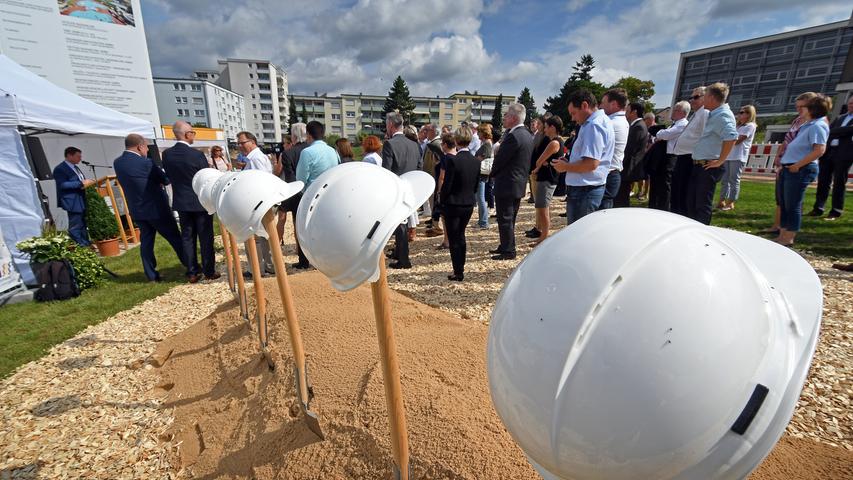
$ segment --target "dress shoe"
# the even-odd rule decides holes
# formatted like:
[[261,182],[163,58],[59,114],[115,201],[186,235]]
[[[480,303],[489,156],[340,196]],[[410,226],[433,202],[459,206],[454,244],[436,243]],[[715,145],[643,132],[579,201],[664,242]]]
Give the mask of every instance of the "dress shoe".
[[435,247],[435,250],[442,250],[449,249],[449,246],[444,244],[440,244]]
[[412,265],[409,263],[394,262],[390,264],[389,263],[389,268],[396,269],[411,269]]
[[464,278],[464,275],[460,274],[454,274],[452,275],[448,275],[448,280],[462,282]]
[[541,232],[535,227],[525,232],[525,236],[528,238],[538,238],[541,236]]
[[535,199],[533,197],[529,197],[526,201],[528,203],[535,203]]
[[853,272],[853,263],[834,263],[831,268],[837,269],[843,271]]
[[498,249],[490,250],[489,249],[489,253],[494,255],[495,254],[502,254],[503,252],[499,247]]
[[204,275],[204,279],[207,280],[216,280],[220,278],[221,278],[221,274],[219,272],[215,272],[211,275]]
[[245,280],[250,280],[253,278],[253,274],[249,271],[244,271],[242,274]]
[[817,209],[812,209],[809,213],[805,214],[808,216],[817,217],[819,217],[823,215],[823,211]]
[[830,211],[830,213],[824,219],[824,220],[829,221],[833,221],[841,217],[841,213],[840,213],[836,211]]
[[201,276],[199,275],[193,274],[188,276],[188,281],[190,284],[194,284],[198,282],[201,278]]
[[557,215],[560,217],[566,218],[567,216],[567,214],[565,213],[561,213]]
[[301,270],[302,269],[307,269],[311,268],[311,267],[310,263],[306,262],[298,262],[293,264],[289,266],[293,269]]
[[514,253],[500,253],[502,254],[498,254],[491,257],[494,260],[512,260],[516,258],[516,254]]

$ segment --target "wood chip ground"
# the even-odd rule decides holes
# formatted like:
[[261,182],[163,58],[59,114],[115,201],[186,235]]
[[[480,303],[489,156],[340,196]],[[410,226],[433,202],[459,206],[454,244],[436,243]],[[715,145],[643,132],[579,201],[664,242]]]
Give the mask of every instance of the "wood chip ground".
[[[159,341],[189,327],[233,299],[223,279],[216,282],[179,286],[160,296],[114,316],[50,350],[46,356],[21,367],[0,383],[0,480],[24,478],[64,479],[69,478],[108,479],[120,478],[169,479],[185,477],[166,460],[179,447],[165,434],[172,422],[169,410],[160,409],[165,386],[158,386],[157,366],[164,360],[152,356]],[[805,254],[820,276],[824,290],[824,311],[822,331],[815,359],[796,411],[787,431],[790,436],[815,440],[853,451],[853,383],[853,274],[831,270],[831,260]],[[494,223],[490,229],[469,228],[465,283],[448,282],[445,276],[451,272],[449,253],[435,248],[442,239],[419,237],[412,245],[413,270],[389,271],[391,287],[415,299],[472,321],[488,323],[489,314],[507,276],[531,248],[521,233],[533,225],[533,207],[523,204],[517,227],[520,257],[515,261],[497,262],[490,260],[487,251],[497,246],[498,235]],[[296,261],[293,245],[292,225],[288,223],[285,252],[288,261]],[[556,226],[565,224],[555,213],[551,217]]]

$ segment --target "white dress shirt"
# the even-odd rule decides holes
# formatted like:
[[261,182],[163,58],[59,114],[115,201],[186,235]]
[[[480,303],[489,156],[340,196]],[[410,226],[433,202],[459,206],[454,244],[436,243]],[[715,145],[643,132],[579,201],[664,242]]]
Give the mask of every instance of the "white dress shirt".
[[678,139],[688,125],[688,121],[685,117],[674,122],[673,125],[665,129],[659,130],[655,136],[656,140],[662,140],[667,141],[666,154],[675,154],[675,147]]
[[676,145],[673,153],[676,155],[685,155],[692,154],[695,147],[702,135],[709,113],[703,106],[696,111],[686,127],[676,141]]
[[627,142],[629,130],[629,125],[627,121],[625,111],[618,111],[608,116],[611,120],[613,125],[615,142],[614,149],[614,153],[611,161],[610,170],[622,171],[623,167],[624,152]]
[[244,170],[260,170],[269,173],[273,172],[271,163],[267,155],[262,152],[257,146],[249,154],[245,156],[246,166],[245,164]]

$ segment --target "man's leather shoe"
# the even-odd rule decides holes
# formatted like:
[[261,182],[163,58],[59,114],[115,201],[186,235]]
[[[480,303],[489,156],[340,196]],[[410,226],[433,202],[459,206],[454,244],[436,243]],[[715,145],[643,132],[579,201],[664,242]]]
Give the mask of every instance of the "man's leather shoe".
[[536,228],[534,226],[534,228],[525,232],[525,236],[528,238],[538,238],[541,236],[541,232]]
[[194,284],[198,282],[201,278],[201,277],[202,276],[193,274],[188,277],[188,281],[190,284]]
[[409,263],[404,264],[399,262],[394,262],[390,264],[389,263],[389,268],[396,269],[409,269],[413,266]]
[[489,249],[489,253],[494,255],[498,254],[502,254],[503,252],[499,247],[498,249],[490,250]]
[[808,216],[819,217],[823,215],[823,211],[821,211],[817,209],[812,209],[809,213],[805,214]]
[[311,268],[311,267],[310,263],[306,262],[299,262],[297,263],[291,264],[291,268],[296,269],[307,269]]
[[448,280],[452,281],[456,281],[461,282],[464,280],[464,276],[462,275],[452,274],[454,275],[448,275]]
[[211,275],[205,275],[204,278],[206,280],[216,280],[220,278],[221,278],[221,274],[219,272],[215,272]]
[[501,253],[503,254],[498,254],[491,257],[494,260],[512,260],[516,258],[516,254],[514,253]]

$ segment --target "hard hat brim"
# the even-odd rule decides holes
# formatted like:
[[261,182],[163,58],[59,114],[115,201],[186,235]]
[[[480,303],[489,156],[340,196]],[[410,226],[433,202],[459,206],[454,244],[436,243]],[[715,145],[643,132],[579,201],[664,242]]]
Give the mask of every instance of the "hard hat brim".
[[[413,192],[416,204],[412,210],[408,212],[407,216],[415,212],[419,207],[425,203],[435,190],[435,181],[429,173],[422,171],[411,171],[400,176],[401,180],[408,184]],[[406,217],[399,219],[403,221]]]

